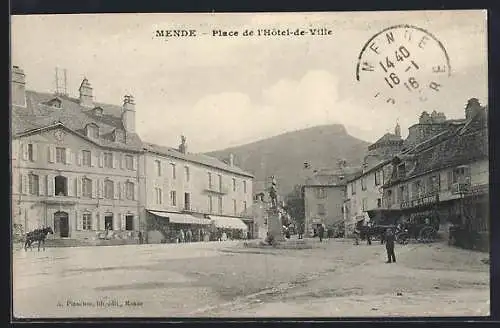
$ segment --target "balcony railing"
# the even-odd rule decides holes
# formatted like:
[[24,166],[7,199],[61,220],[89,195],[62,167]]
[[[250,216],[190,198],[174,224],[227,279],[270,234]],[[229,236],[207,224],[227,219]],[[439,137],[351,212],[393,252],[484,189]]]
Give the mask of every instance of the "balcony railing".
[[460,194],[469,192],[471,186],[469,182],[460,182],[452,184],[451,188],[451,192],[454,194]]

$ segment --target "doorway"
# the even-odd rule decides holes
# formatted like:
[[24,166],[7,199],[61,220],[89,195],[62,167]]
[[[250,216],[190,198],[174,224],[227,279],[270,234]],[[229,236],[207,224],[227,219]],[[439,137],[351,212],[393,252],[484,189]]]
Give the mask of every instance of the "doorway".
[[104,222],[105,220],[105,228],[108,230],[114,230],[113,220],[113,216],[111,215],[105,215]]
[[54,225],[55,229],[59,232],[59,236],[62,238],[68,238],[69,236],[69,218],[68,213],[59,211],[54,214]]

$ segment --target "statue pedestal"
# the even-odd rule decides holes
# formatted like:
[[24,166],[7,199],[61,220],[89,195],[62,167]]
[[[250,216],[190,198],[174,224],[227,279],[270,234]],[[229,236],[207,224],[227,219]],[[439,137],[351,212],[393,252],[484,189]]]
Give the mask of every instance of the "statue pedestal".
[[268,217],[268,234],[269,236],[273,236],[275,241],[285,241],[285,238],[283,232],[283,228],[280,215],[277,209],[272,208],[267,211]]

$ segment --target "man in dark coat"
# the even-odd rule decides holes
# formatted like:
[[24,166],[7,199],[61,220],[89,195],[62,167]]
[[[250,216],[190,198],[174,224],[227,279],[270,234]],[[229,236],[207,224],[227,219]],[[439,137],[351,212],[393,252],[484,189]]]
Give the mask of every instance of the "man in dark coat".
[[395,237],[395,236],[392,230],[390,228],[386,230],[385,239],[385,243],[387,254],[388,259],[386,263],[390,263],[394,262],[395,264],[396,260],[394,251]]
[[318,228],[318,234],[320,241],[321,242],[322,242],[325,230],[324,226],[322,225],[321,224]]

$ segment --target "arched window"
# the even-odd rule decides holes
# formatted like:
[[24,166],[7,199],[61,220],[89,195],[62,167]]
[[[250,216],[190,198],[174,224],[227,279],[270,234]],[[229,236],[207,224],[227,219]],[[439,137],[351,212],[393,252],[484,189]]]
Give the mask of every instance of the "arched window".
[[68,195],[67,178],[63,176],[59,175],[54,178],[55,190],[55,195],[58,196],[66,196]]
[[114,185],[113,181],[109,180],[104,181],[105,197],[107,199],[113,199],[114,197]]

